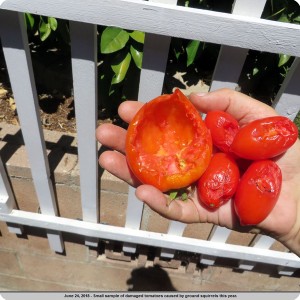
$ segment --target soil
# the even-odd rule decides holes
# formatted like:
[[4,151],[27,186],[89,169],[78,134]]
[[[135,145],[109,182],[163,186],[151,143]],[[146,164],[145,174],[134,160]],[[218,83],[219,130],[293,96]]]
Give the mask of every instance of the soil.
[[[39,100],[39,109],[42,126],[45,129],[64,132],[68,132],[72,133],[76,132],[76,121],[73,97],[68,97],[61,95],[56,95],[55,91],[51,94],[42,94],[38,96]],[[9,88],[5,87],[0,82],[0,122],[4,122],[10,124],[19,125],[19,120],[15,102],[11,92]],[[105,123],[111,123],[118,124],[122,126],[125,126],[118,116],[111,116],[103,109],[98,112],[98,125]]]

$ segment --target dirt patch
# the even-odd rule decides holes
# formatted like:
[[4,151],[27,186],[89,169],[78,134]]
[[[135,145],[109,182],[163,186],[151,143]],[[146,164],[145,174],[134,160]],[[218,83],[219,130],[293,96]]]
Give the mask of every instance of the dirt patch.
[[[54,92],[50,95],[46,94],[39,95],[39,104],[40,118],[42,126],[45,129],[63,132],[76,133],[76,123],[74,103],[73,97],[66,97],[62,95],[59,95]],[[19,125],[19,120],[16,105],[12,94],[9,88],[5,87],[0,83],[0,122],[4,122],[15,125]],[[112,116],[107,113],[105,109],[98,111],[98,125],[105,123],[112,123],[124,126],[126,126],[118,116]]]

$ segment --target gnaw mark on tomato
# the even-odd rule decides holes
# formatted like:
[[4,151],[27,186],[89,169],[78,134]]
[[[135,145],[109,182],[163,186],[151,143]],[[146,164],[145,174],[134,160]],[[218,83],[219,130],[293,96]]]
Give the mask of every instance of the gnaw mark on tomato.
[[284,145],[289,142],[289,137],[293,134],[295,133],[288,120],[281,120],[275,123],[269,122],[262,123],[260,128],[253,130],[252,134],[254,138],[262,141],[267,140],[273,140],[275,141],[284,137],[283,142]]
[[258,178],[255,180],[255,184],[257,188],[258,189],[263,193],[268,192],[266,193],[271,193],[275,191],[274,187],[271,181],[267,178]]

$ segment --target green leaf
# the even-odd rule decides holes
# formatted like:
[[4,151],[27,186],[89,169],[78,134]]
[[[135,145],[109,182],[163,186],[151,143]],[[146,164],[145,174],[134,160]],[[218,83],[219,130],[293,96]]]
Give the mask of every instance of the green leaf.
[[44,21],[41,21],[39,28],[40,36],[41,41],[45,41],[49,36],[51,32],[51,28],[49,23],[45,23]]
[[173,191],[171,192],[170,192],[169,196],[170,200],[172,200],[176,199],[177,195],[178,195],[178,191]]
[[184,201],[188,200],[188,194],[189,193],[185,192],[181,195],[181,200]]
[[259,71],[259,69],[255,67],[254,69],[253,67],[252,76],[255,76]]
[[34,16],[33,18],[32,14],[28,13],[25,13],[25,18],[27,26],[29,26],[31,30],[32,29],[33,29],[35,21]]
[[278,20],[278,21],[283,22],[290,22],[290,21],[287,15],[285,14],[287,13],[283,13]]
[[50,17],[48,17],[48,24],[49,24],[51,29],[54,31],[57,29],[57,25],[58,25],[56,18]]
[[176,50],[177,49],[174,49],[174,53],[177,60],[178,60],[180,55],[181,55],[181,52]]
[[191,65],[194,61],[199,47],[200,45],[200,41],[196,41],[194,40],[189,43],[186,48],[187,56],[187,67]]
[[300,22],[300,15],[296,16],[298,17],[293,18],[293,22],[297,23]]
[[143,56],[143,52],[141,52],[137,50],[131,45],[130,48],[130,52],[132,57],[134,61],[136,66],[140,69],[142,68],[142,62]]
[[143,44],[144,42],[145,37],[145,33],[140,31],[134,31],[129,34],[131,38],[132,38],[136,41]]
[[101,53],[106,54],[112,53],[120,50],[125,47],[125,46],[129,39],[129,35],[128,32],[122,29],[114,27],[107,27],[103,32],[101,38],[100,45]]
[[123,81],[126,75],[131,61],[131,57],[130,53],[127,53],[126,57],[117,65],[112,65],[111,67],[115,74],[113,77],[111,84],[115,84],[119,83]]
[[280,67],[284,65],[288,62],[291,57],[291,56],[284,54],[280,54],[279,57],[278,67]]

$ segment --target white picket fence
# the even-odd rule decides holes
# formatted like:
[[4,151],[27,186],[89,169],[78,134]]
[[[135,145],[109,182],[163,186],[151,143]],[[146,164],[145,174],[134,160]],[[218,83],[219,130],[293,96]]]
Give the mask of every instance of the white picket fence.
[[[68,0],[54,0],[50,1],[34,0],[0,0],[0,32],[6,62],[17,107],[21,127],[29,159],[34,184],[40,207],[41,213],[28,212],[16,209],[16,205],[6,172],[0,158],[0,220],[6,222],[11,232],[22,233],[22,225],[42,228],[46,230],[50,246],[55,252],[63,252],[64,246],[61,232],[68,232],[85,236],[87,245],[96,246],[99,240],[112,240],[124,242],[123,252],[135,253],[137,244],[147,245],[161,248],[161,257],[172,258],[176,250],[201,254],[200,263],[213,265],[217,257],[237,259],[240,268],[250,270],[259,262],[278,266],[279,274],[290,275],[300,267],[300,260],[294,253],[271,250],[274,239],[259,234],[250,246],[234,245],[226,242],[231,231],[221,227],[214,227],[208,240],[182,237],[186,225],[178,222],[171,222],[167,234],[140,230],[143,204],[135,198],[134,189],[129,189],[128,203],[125,228],[99,224],[97,148],[95,137],[97,101],[96,25],[114,26],[132,30],[139,30],[146,33],[143,64],[139,88],[139,100],[146,101],[159,95],[162,89],[171,37],[176,37],[204,41],[222,45],[210,90],[224,87],[235,88],[249,49],[292,55],[296,58],[278,94],[274,105],[278,112],[293,119],[300,109],[300,67],[298,63],[300,55],[300,26],[259,19],[267,0],[236,0],[230,14],[176,6],[176,0],[149,1],[133,0]],[[70,21],[74,96],[75,102],[80,173],[81,202],[83,215],[83,221],[59,217],[52,183],[50,179],[49,168],[39,116],[38,101],[23,16],[25,12],[65,19]]]

